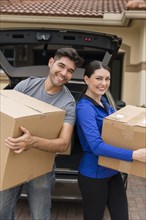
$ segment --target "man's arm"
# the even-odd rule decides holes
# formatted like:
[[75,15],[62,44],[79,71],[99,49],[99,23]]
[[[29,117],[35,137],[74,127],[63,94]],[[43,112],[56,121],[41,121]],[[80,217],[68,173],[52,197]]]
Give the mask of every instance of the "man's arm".
[[32,136],[28,130],[21,126],[20,128],[23,133],[23,135],[17,138],[13,138],[9,137],[5,139],[6,146],[13,150],[16,153],[20,153],[23,151],[28,150],[32,148],[48,152],[54,153],[65,152],[67,149],[69,145],[71,138],[73,129],[73,125],[72,125],[68,123],[64,123],[58,138],[52,139],[47,139],[35,136]]

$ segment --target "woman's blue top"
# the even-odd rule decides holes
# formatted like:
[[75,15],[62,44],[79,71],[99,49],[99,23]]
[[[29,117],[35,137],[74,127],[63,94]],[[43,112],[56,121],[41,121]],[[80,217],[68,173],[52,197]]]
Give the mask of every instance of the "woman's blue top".
[[101,100],[104,107],[101,106],[92,99],[86,95],[81,98],[77,104],[76,111],[76,123],[78,136],[83,150],[83,154],[80,162],[79,171],[82,175],[93,178],[104,178],[112,176],[118,173],[119,171],[104,167],[98,164],[98,159],[99,155],[118,159],[128,161],[132,161],[132,155],[133,151],[128,149],[118,148],[118,146],[115,147],[105,143],[102,139],[101,136],[102,127],[103,123],[103,119],[114,112],[114,109],[110,106],[104,96]]

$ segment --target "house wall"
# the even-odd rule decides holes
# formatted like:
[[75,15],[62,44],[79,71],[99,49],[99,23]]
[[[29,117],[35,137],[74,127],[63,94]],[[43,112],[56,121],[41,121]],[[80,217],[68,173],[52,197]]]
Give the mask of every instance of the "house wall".
[[4,71],[0,71],[0,89],[3,89],[8,83],[8,77],[2,72]]
[[[42,23],[25,23],[27,22],[17,23],[13,22],[4,24],[5,27],[10,28],[18,27],[22,28],[27,27],[31,27],[36,28],[34,27],[55,28],[75,29],[102,32],[114,34],[119,36],[123,38],[122,45],[120,50],[125,53],[125,57],[123,65],[123,75],[121,85],[122,83],[122,98],[127,104],[138,105],[146,105],[146,97],[145,93],[146,81],[146,52],[145,54],[146,45],[145,41],[146,37],[146,22],[143,20],[133,20],[128,27],[118,26],[104,26],[106,25],[101,26],[88,24],[84,25],[71,24],[70,26],[67,24],[50,24],[48,18],[48,23],[40,24]],[[3,24],[1,27],[3,28]],[[1,77],[0,80],[1,82]]]

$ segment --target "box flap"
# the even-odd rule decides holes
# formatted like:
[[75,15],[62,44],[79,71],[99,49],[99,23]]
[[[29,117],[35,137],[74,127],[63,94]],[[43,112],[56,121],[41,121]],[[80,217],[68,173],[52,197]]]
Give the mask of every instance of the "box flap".
[[[17,111],[17,107],[18,108],[25,108],[25,111],[22,109],[22,115],[24,111],[25,112],[28,111],[33,114],[35,110],[36,114],[40,113],[44,114],[45,113],[52,112],[63,111],[63,112],[65,111],[61,109],[52,105],[50,105],[46,103],[34,98],[22,93],[15,90],[1,90],[0,93],[1,97],[1,101],[3,101],[5,97],[5,101],[4,102],[9,102],[10,109],[7,108],[7,110],[5,109],[7,112],[8,113],[10,114],[11,110],[11,107],[15,108],[15,111],[12,112],[18,112]],[[2,106],[1,110],[6,107],[5,104],[2,104]],[[3,100],[2,98],[3,96]],[[19,112],[21,112],[20,110]],[[6,100],[7,98],[7,101]]]
[[117,121],[123,123],[127,123],[134,126],[135,125],[139,126],[146,127],[146,109],[141,107],[142,108],[130,105],[127,105],[127,106],[119,110],[105,118],[105,119],[109,120],[108,119],[113,121]]
[[13,118],[15,119],[17,118],[24,117],[30,115],[28,116],[36,115],[40,114],[40,112],[31,108],[21,104],[13,100],[8,97],[6,97],[2,95],[0,97],[1,106],[0,107],[0,113],[3,114],[1,113],[8,115]]

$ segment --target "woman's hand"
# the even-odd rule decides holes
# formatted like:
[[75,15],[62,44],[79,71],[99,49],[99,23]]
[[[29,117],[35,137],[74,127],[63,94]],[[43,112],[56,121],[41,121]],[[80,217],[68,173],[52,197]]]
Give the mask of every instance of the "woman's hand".
[[146,148],[140,148],[142,149],[135,150],[133,153],[133,160],[137,160],[142,162],[146,162]]
[[31,148],[32,147],[32,143],[33,143],[32,137],[29,131],[25,128],[21,126],[20,125],[20,130],[21,130],[23,134],[20,137],[16,138],[7,137],[5,141],[6,146],[13,150],[14,152],[18,154]]

